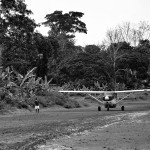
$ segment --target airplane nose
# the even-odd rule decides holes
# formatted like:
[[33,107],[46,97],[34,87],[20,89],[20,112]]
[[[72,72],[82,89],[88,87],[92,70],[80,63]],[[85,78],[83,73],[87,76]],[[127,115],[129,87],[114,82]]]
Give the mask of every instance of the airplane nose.
[[109,100],[109,97],[107,96],[105,96],[105,100]]

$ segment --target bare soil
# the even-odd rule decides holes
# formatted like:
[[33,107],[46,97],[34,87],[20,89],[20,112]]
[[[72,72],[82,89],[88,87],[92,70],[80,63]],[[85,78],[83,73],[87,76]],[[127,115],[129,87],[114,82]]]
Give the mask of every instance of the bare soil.
[[[79,134],[74,134],[70,136],[62,137],[58,139],[48,142],[44,145],[39,146],[39,150],[50,150],[59,149],[64,150],[62,149],[75,150],[150,150],[150,110],[149,112],[145,112],[131,113],[120,115],[110,116],[117,121],[110,122],[107,124],[103,126],[98,126],[92,130],[89,131],[87,130]],[[125,119],[120,119],[123,117],[128,117]]]
[[84,108],[72,109],[65,109],[57,107],[49,109],[42,109],[38,115],[34,110],[32,112],[26,111],[18,111],[12,114],[0,115],[0,149],[3,150],[32,150],[36,149],[43,150],[94,150],[131,150],[129,149],[138,150],[150,150],[150,100],[141,100],[139,101],[125,101],[125,111],[121,111],[120,107],[107,111],[103,107],[101,112],[97,112],[97,107],[94,103],[88,107]]

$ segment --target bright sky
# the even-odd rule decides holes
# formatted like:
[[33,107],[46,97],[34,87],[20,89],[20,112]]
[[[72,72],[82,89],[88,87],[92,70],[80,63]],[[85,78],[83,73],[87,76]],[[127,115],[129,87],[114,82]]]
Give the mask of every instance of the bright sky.
[[[150,16],[150,0],[25,0],[26,4],[28,5],[28,9],[31,9],[34,14],[34,15],[31,17],[35,19],[37,23],[43,22],[46,21],[45,18],[46,14],[50,14],[57,10],[62,11],[64,12],[62,13],[67,13],[70,11],[78,11],[84,13],[84,15],[81,19],[86,25],[88,31],[87,34],[79,33],[76,34],[76,45],[80,45],[83,46],[92,44],[96,44],[97,45],[102,43],[106,36],[106,32],[111,28],[114,29],[117,25],[121,25],[124,22],[139,23],[140,21],[144,21],[149,22]],[[37,30],[44,35],[47,35],[48,28],[44,27],[41,27]]]

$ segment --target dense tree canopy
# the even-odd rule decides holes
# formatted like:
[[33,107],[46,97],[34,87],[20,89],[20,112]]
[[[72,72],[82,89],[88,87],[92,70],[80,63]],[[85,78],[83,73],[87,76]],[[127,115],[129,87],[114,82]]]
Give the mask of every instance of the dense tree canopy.
[[32,12],[31,10],[28,10],[26,4],[21,0],[2,0],[0,5],[1,9],[1,22],[0,27],[1,31],[0,42],[3,46],[2,56],[3,60],[3,66],[6,67],[11,65],[22,73],[26,73],[27,69],[32,68],[38,52],[37,51],[36,46],[33,41],[32,37],[34,30],[37,25],[34,20],[33,20],[28,16],[33,13]]
[[[2,0],[1,3],[0,7],[1,9],[1,22],[0,26],[3,32],[4,37],[5,36],[17,38],[17,36],[30,35],[28,34],[32,33],[37,25],[34,20],[30,19],[29,16],[31,13],[32,15],[32,11],[27,9],[27,7],[23,0]],[[20,38],[19,36],[18,38]]]
[[104,64],[100,55],[94,54],[91,55],[91,54],[85,52],[79,53],[75,56],[74,56],[65,62],[66,63],[60,64],[60,70],[58,75],[64,74],[65,75],[62,81],[59,82],[68,82],[68,77],[70,81],[74,82],[78,80],[80,80],[81,83],[79,84],[82,84],[86,86],[92,86],[97,80],[101,80],[102,77],[106,78],[106,75],[108,78],[105,80],[109,80],[109,78]]

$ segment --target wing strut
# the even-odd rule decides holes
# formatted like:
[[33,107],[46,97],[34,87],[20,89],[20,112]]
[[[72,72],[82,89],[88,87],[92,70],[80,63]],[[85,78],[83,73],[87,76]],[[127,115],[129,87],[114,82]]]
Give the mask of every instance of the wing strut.
[[90,94],[88,94],[89,96],[93,98],[99,103],[104,104],[102,101],[95,97]]
[[120,100],[116,102],[118,103],[125,99],[127,97],[131,95],[132,94],[134,93],[131,93],[127,95]]

